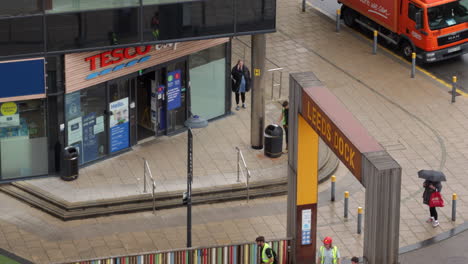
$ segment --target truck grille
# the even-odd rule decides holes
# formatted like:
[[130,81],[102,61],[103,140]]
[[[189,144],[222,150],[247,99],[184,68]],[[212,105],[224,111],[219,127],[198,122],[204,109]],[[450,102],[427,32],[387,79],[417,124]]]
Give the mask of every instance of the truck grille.
[[468,30],[464,30],[466,31],[457,32],[457,33],[444,36],[438,38],[438,45],[441,46],[445,45],[462,40],[467,39],[468,37]]

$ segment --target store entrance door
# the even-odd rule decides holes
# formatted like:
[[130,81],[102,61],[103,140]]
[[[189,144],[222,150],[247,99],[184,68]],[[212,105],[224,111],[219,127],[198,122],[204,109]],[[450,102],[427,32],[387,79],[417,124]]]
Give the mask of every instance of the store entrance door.
[[137,131],[138,137],[138,141],[140,141],[160,135],[166,135],[166,111],[165,78],[165,68],[160,68],[158,69],[153,69],[139,76],[138,75],[137,94],[137,100],[138,108],[137,112],[138,120],[138,126]]
[[138,77],[137,94],[138,140],[139,142],[156,136],[169,135],[179,132],[184,128],[184,122],[186,119],[186,60],[181,60],[153,68],[147,69]]

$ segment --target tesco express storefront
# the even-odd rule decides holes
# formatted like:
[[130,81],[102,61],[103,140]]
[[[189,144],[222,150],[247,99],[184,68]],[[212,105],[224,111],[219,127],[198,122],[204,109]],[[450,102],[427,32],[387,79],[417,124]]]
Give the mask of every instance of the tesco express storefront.
[[65,55],[64,63],[65,67],[65,145],[78,147],[80,155],[80,164],[86,164],[126,150],[136,144],[164,135],[170,135],[184,130],[184,122],[188,117],[188,104],[191,103],[192,112],[210,119],[222,116],[229,112],[230,105],[230,95],[227,79],[229,75],[229,55],[228,38],[153,45]]

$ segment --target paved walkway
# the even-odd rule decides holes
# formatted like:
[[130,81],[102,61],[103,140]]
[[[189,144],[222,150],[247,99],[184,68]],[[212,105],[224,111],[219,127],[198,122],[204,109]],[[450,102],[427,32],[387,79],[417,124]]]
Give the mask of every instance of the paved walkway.
[[[47,178],[24,181],[24,183],[41,189],[62,200],[70,202],[78,202],[117,198],[138,195],[143,193],[143,157],[147,160],[156,182],[156,193],[184,190],[186,186],[187,171],[187,133],[183,133],[170,137],[161,137],[145,143],[134,146],[132,150],[126,153],[86,167],[80,170],[80,176],[76,181],[66,182],[58,178]],[[194,136],[194,181],[193,188],[203,188],[237,183],[237,153],[234,147],[239,147],[243,152],[247,165],[252,173],[252,181],[265,181],[285,177],[286,171],[287,156],[283,155],[279,158],[274,159],[266,158],[263,154],[263,150],[255,150],[250,147],[250,109],[234,110],[234,114],[222,119],[210,123],[206,128],[193,130]],[[266,124],[276,123],[281,112],[280,105],[276,103],[270,103],[266,109]],[[242,178],[242,182],[246,181]]]
[[[468,181],[465,176],[468,166],[468,151],[466,133],[468,126],[468,100],[460,96],[455,104],[450,104],[450,97],[445,88],[429,78],[419,75],[414,79],[409,78],[410,69],[407,64],[383,53],[373,56],[369,43],[348,30],[336,34],[334,22],[310,9],[302,14],[298,0],[278,0],[277,33],[267,35],[267,67],[284,67],[285,73],[311,71],[331,90],[403,167],[402,188],[400,248],[432,237],[465,222],[468,215]],[[0,247],[38,263],[47,263],[75,259],[183,247],[185,242],[185,208],[160,211],[155,216],[149,212],[62,222],[0,193]],[[200,206],[194,207],[194,246],[251,241],[260,234],[270,238],[285,238],[286,212],[285,197],[252,200],[247,206],[244,201]],[[222,177],[233,181],[234,150],[228,154],[225,143],[237,138],[253,166],[259,173],[268,170],[281,172],[276,162],[262,158],[261,152],[250,150],[248,138],[248,111],[240,112],[236,115],[214,122],[206,129],[198,131],[195,140],[196,181],[203,182],[202,175],[210,175],[207,184]],[[350,218],[345,221],[342,216],[343,204],[341,199],[332,204],[327,202],[328,182],[318,188],[322,193],[319,203],[318,239],[331,235],[344,256],[362,255],[362,235],[356,235],[356,208],[364,205],[364,190],[342,165],[336,173],[339,198],[343,190],[350,190]],[[443,169],[448,178],[442,192],[448,204],[439,211],[441,226],[435,229],[424,222],[429,213],[426,206],[421,203],[421,183],[416,174],[419,169]],[[170,190],[183,182],[186,167],[176,161],[185,159],[184,134],[156,142],[164,152],[157,154],[159,146],[154,152],[142,151],[143,155],[160,157],[151,162],[154,167],[164,168],[159,176],[165,179],[179,178],[181,182],[165,187]],[[138,174],[129,176],[113,159],[96,165],[104,177],[95,177],[85,174],[72,185],[104,186],[115,179],[112,174],[118,173],[123,190],[141,191]],[[457,222],[450,222],[451,195],[454,191],[459,195]],[[84,193],[67,199],[96,199],[111,196],[122,190],[118,189],[105,194]],[[115,158],[131,163],[135,160],[135,170],[142,165],[129,153]],[[243,55],[243,43],[235,40],[233,59]],[[271,121],[277,110],[268,107],[268,116]],[[171,153],[180,159],[165,159],[165,153]],[[288,78],[283,78],[283,88],[288,86]],[[205,158],[210,158],[211,163],[203,162]],[[106,171],[116,168],[116,172],[110,173]],[[244,42],[249,42],[247,38],[240,38]]]

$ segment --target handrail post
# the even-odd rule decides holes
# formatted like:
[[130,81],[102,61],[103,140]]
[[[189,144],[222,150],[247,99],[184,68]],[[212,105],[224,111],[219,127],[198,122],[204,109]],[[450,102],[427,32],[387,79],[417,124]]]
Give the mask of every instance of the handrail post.
[[143,161],[144,169],[144,193],[148,192],[147,191],[146,187],[147,183],[146,178],[146,161],[147,160],[143,159],[144,163]]
[[153,184],[152,187],[153,185],[152,191],[153,201],[152,206],[153,204],[153,214],[155,214],[155,191],[156,185],[154,181],[153,180]]
[[282,71],[280,71],[280,75],[279,90],[279,95],[278,99],[281,99],[282,85]]
[[272,75],[270,76],[272,76],[272,80],[271,93],[271,100],[273,100],[274,94],[274,79],[275,71],[272,71]]
[[240,182],[240,148],[239,150],[236,146],[237,152],[237,182]]
[[247,168],[247,181],[246,179],[247,183],[247,203],[248,203],[250,198],[249,193],[249,184],[250,172]]

